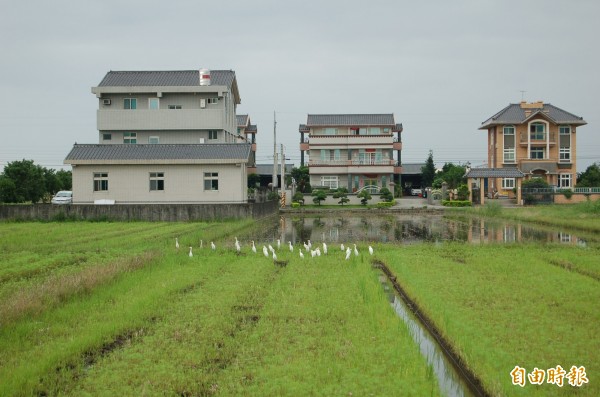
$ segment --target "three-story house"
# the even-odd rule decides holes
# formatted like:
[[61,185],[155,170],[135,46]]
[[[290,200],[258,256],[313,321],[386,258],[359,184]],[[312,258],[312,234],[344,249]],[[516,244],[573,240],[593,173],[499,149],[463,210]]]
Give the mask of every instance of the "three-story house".
[[[301,165],[305,165],[305,153],[309,156],[308,166],[311,186],[322,186],[334,189],[345,187],[351,192],[357,192],[365,188],[374,194],[384,187],[388,188],[393,192],[394,183],[398,183],[401,171],[400,161],[402,144],[401,139],[402,125],[395,123],[393,114],[308,114],[307,123],[299,126],[301,158]],[[394,159],[394,151],[398,155]]]
[[[548,184],[562,188],[572,188],[576,181],[576,135],[578,127],[587,124],[582,118],[548,103],[539,102],[529,103],[523,102],[516,104],[510,104],[483,123],[478,129],[487,131],[488,139],[488,166],[493,169],[516,168],[528,178],[538,177],[544,179]],[[488,182],[488,191],[496,192],[514,197],[515,178],[491,178]]]

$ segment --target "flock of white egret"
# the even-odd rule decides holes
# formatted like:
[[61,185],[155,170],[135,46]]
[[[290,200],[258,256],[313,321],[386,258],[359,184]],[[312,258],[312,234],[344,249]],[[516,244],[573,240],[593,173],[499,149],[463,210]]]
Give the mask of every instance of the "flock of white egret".
[[[312,258],[320,257],[322,255],[329,255],[328,245],[324,242],[323,242],[314,246],[310,239],[302,243],[304,247],[298,247],[298,252],[301,259],[305,259],[305,253]],[[275,249],[271,244],[263,245],[262,250],[263,255],[268,258],[272,258],[274,262],[278,260],[276,251],[281,250],[281,239],[276,240]],[[359,252],[357,246],[354,242],[351,249],[350,244],[346,245],[342,243],[340,247],[341,252],[345,254],[345,260],[349,260],[352,256],[359,257]],[[240,241],[235,237],[234,247],[238,254],[242,254],[242,247]],[[255,254],[257,254],[258,250],[255,244],[255,241],[251,241],[250,251]],[[289,240],[287,249],[288,249],[290,253],[294,253],[296,247]],[[217,247],[213,241],[211,241],[210,246],[211,250],[215,251]],[[188,256],[193,258],[193,247],[190,245]],[[373,255],[374,251],[373,247],[369,244],[368,249],[369,254]],[[175,238],[175,246],[178,251],[180,247],[178,238]],[[200,239],[200,249],[203,249],[203,241]]]

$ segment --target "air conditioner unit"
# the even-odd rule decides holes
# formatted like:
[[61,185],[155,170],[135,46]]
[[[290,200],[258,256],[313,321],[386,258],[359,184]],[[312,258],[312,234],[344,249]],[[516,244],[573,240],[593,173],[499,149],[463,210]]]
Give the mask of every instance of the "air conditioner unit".
[[111,99],[103,99],[103,105],[111,105]]
[[206,106],[206,99],[200,99],[200,106],[201,108],[205,108]]

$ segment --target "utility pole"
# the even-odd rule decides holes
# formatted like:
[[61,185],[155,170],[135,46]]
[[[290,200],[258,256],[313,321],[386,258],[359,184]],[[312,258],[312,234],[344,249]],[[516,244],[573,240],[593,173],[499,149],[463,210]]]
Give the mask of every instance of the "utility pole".
[[273,159],[274,157],[273,172],[272,182],[273,190],[277,189],[278,184],[277,177],[277,169],[278,161],[277,163],[276,132],[276,114],[274,110],[274,150]]
[[281,144],[281,185],[282,189],[285,188],[285,161],[284,146],[285,145]]

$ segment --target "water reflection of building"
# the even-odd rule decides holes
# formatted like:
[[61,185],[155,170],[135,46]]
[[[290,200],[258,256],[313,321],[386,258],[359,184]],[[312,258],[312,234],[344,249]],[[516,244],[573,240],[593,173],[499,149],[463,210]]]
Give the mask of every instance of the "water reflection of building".
[[544,230],[516,223],[495,221],[473,218],[449,219],[439,215],[411,215],[369,216],[349,216],[298,217],[281,216],[278,223],[271,228],[263,228],[261,236],[254,236],[253,239],[274,242],[279,239],[286,244],[290,241],[297,246],[309,240],[316,243],[323,242],[341,244],[364,242],[373,242],[410,244],[424,242],[457,241],[467,241],[473,243],[500,243],[545,242],[569,244],[585,246],[586,241],[568,233]]
[[513,223],[493,221],[487,221],[483,219],[470,219],[469,222],[467,241],[474,243],[503,242],[501,243],[522,242],[539,242],[560,243],[578,245],[586,245],[585,241],[568,233],[562,232],[550,232],[529,227],[523,225],[518,223]]

